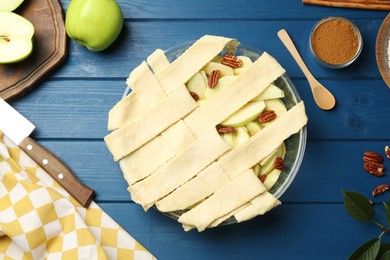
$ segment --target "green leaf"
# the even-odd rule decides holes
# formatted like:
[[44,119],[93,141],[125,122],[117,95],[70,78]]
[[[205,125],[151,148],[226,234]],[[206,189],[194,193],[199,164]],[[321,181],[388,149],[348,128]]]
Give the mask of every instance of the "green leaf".
[[376,259],[377,256],[380,248],[380,238],[375,238],[370,240],[358,248],[348,259],[351,260],[371,260]]
[[380,247],[380,249],[378,255],[378,260],[386,260],[390,259],[390,243],[385,243],[387,244],[382,244]]
[[386,214],[386,215],[388,226],[390,226],[390,199],[389,197],[389,202],[387,203],[383,202]]
[[374,208],[373,207],[370,203],[368,199],[361,194],[356,192],[351,192],[343,191],[344,200],[344,204],[345,208],[351,217],[356,220],[363,222],[367,222],[372,220],[374,212]]

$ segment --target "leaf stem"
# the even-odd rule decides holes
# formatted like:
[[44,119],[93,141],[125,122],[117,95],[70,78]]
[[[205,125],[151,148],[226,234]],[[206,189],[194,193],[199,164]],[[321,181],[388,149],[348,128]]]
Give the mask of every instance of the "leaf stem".
[[371,221],[378,226],[383,231],[381,235],[380,236],[384,235],[383,234],[383,233],[388,232],[390,232],[390,229],[389,229],[385,227],[381,224],[377,222],[374,220]]

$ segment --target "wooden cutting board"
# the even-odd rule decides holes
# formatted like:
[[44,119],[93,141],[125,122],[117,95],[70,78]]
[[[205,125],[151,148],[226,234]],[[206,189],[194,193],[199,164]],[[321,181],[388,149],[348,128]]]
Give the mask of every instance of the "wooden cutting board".
[[379,10],[390,10],[390,1],[388,0],[302,0],[303,4],[309,4],[327,6],[333,7],[354,8],[364,9]]
[[32,54],[26,59],[20,62],[11,64],[0,64],[0,97],[6,100],[23,94],[37,86],[39,81],[46,75],[60,64],[66,58],[67,52],[67,39],[65,29],[63,11],[59,0],[25,0],[22,4],[15,12],[21,15],[30,21],[34,26],[35,30],[33,48]]

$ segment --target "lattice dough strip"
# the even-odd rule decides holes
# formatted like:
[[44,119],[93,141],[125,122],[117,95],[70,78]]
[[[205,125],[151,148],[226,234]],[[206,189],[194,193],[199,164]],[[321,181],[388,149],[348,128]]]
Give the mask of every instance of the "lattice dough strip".
[[216,130],[215,130],[200,138],[181,154],[174,158],[151,175],[145,179],[129,187],[129,190],[132,195],[133,201],[140,204],[146,209],[184,183],[192,178],[230,148],[220,137]]
[[181,215],[178,221],[183,224],[196,227],[200,231],[202,231],[209,226],[212,222],[245,204],[260,194],[266,191],[266,187],[265,187],[251,168],[237,178],[233,180],[223,187],[215,192],[215,193],[196,207]]

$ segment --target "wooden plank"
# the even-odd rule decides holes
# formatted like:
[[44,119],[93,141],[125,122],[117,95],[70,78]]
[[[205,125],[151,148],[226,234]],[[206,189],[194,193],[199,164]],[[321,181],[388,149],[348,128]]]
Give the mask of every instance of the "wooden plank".
[[77,45],[74,41],[70,41],[70,51],[66,66],[61,67],[53,76],[62,78],[66,77],[77,78],[117,78],[127,77],[132,70],[157,48],[166,49],[178,43],[194,40],[206,34],[218,35],[235,38],[242,42],[267,52],[276,58],[292,77],[303,77],[302,73],[276,35],[281,28],[285,28],[289,33],[306,63],[315,76],[319,78],[325,77],[342,79],[365,78],[381,78],[376,65],[375,52],[375,42],[378,30],[383,19],[375,19],[371,20],[352,20],[359,28],[364,38],[364,45],[361,55],[355,63],[347,68],[339,70],[331,70],[320,65],[311,54],[308,43],[311,29],[318,20],[293,21],[283,20],[261,21],[226,21],[222,22],[204,21],[176,21],[126,22],[124,31],[117,40],[104,54],[91,52],[81,46]]
[[[386,12],[354,10],[338,9],[324,7],[310,6],[304,6],[300,0],[290,1],[280,0],[262,1],[260,5],[258,0],[248,0],[244,2],[229,0],[224,1],[222,5],[219,0],[203,1],[182,0],[179,5],[176,0],[157,0],[150,4],[150,2],[139,0],[135,1],[121,0],[117,0],[122,9],[125,18],[133,20],[166,19],[231,19],[273,19],[276,17],[280,18],[282,11],[284,19],[288,20],[292,19],[311,18],[320,18],[333,15],[334,16],[345,15],[352,18],[366,17],[370,19],[380,17]],[[68,7],[70,0],[61,0],[65,10]]]
[[[370,197],[371,192],[377,185],[387,182],[389,173],[385,170],[385,177],[381,178],[372,176],[363,170],[362,156],[365,151],[372,150],[383,154],[385,145],[390,145],[390,139],[382,141],[368,141],[364,142],[354,141],[309,141],[307,145],[303,163],[293,183],[281,199],[282,203],[300,202],[311,203],[341,203],[343,199],[340,190],[351,190],[363,193],[375,202],[380,202],[387,199],[386,194],[375,198]],[[113,200],[118,201],[130,201],[130,196],[127,190],[127,184],[123,177],[118,164],[112,161],[110,154],[103,141],[62,141],[58,140],[50,141],[43,141],[37,140],[64,161],[85,184],[96,191],[96,200],[101,201]],[[390,169],[390,160],[385,159],[384,164],[386,169]]]
[[[108,134],[107,127],[108,112],[122,96],[125,85],[125,79],[109,81],[103,80],[70,80],[46,81],[30,95],[21,98],[11,103],[17,110],[33,122],[37,127],[33,135],[37,138],[77,138],[100,139]],[[387,85],[381,80],[319,80],[336,96],[337,104],[333,111],[321,111],[315,104],[306,80],[292,80],[305,103],[308,119],[308,138],[313,139],[324,139],[363,140],[371,138],[380,139],[388,139],[388,123],[384,119],[388,117],[388,111],[390,111],[390,104]],[[376,133],[372,136],[368,133]]]
[[[378,236],[379,230],[374,224],[357,222],[349,217],[342,204],[290,204],[282,205],[264,215],[243,223],[215,228],[202,233],[197,233],[196,231],[184,232],[179,224],[153,210],[146,213],[140,208],[133,204],[104,203],[100,205],[131,234],[160,259],[221,259],[250,259],[257,258],[288,259],[317,259],[321,260],[334,259],[347,259],[350,254],[362,244],[370,239]],[[378,221],[386,223],[384,213],[378,216]],[[382,240],[388,243],[388,238],[383,235]]]

